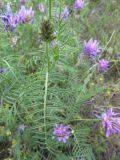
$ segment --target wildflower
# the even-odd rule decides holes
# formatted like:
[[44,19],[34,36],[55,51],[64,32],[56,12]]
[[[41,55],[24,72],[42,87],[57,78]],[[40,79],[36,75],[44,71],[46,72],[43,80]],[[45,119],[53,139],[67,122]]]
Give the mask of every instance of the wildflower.
[[19,1],[21,5],[25,5],[26,0],[19,0]]
[[97,117],[102,119],[102,125],[105,131],[106,138],[107,137],[108,137],[112,134],[120,133],[120,117],[118,117],[119,113],[114,113],[112,110],[112,108],[110,108],[106,109],[106,112],[101,115],[103,116]]
[[75,0],[74,7],[77,11],[78,10],[83,9],[84,5],[84,0]]
[[100,71],[105,71],[109,66],[109,61],[105,60],[106,59],[101,59],[100,61],[99,59],[98,68]]
[[120,60],[120,53],[118,53],[117,55],[117,59],[118,57]]
[[43,3],[39,3],[38,7],[40,12],[43,13],[45,12],[45,5]]
[[13,14],[9,3],[8,2],[6,8],[6,12],[4,15],[3,13],[1,17],[4,24],[6,30],[8,30],[8,29],[12,31],[16,26],[17,25],[19,21],[19,17],[17,13],[15,14]]
[[100,49],[98,45],[99,45],[99,41],[98,43],[97,40],[93,40],[92,37],[88,42],[84,41],[84,53],[88,54],[90,58],[92,58],[96,57],[97,53],[101,52],[100,51]]
[[67,6],[65,6],[63,11],[61,12],[60,16],[66,20],[67,19],[68,19],[69,14],[69,10]]
[[12,15],[12,10],[9,3],[7,3],[6,10],[6,12],[8,16]]
[[0,68],[0,73],[3,73],[8,71],[8,69],[6,68]]
[[66,142],[69,137],[71,132],[70,131],[70,127],[68,125],[60,124],[56,124],[54,128],[54,132],[53,133],[56,137],[59,142],[62,141],[65,143],[66,143]]
[[21,9],[19,11],[19,16],[20,20],[22,23],[26,23],[30,21],[31,21],[31,20],[34,16],[34,11],[32,9],[32,7],[31,7],[28,9],[25,8],[25,6],[21,6]]
[[53,25],[47,17],[45,17],[42,22],[41,25],[41,29],[40,33],[42,40],[49,42],[55,39],[55,33],[54,35]]

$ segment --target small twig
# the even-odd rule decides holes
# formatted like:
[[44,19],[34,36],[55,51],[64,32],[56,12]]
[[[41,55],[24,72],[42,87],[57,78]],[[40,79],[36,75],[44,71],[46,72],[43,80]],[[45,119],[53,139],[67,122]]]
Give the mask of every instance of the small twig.
[[103,51],[106,50],[106,49],[113,37],[115,33],[115,32],[114,30],[109,40],[103,49]]
[[47,138],[46,131],[46,109],[47,97],[48,83],[48,72],[46,72],[46,77],[45,84],[45,88],[44,101],[44,120],[45,134],[45,142]]

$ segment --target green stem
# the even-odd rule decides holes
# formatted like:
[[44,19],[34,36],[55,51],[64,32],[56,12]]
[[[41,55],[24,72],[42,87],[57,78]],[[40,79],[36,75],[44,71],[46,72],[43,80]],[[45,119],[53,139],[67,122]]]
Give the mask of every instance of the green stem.
[[109,40],[103,49],[104,52],[107,48],[107,47],[111,41],[115,33],[115,32],[114,30]]
[[97,121],[101,121],[101,119],[85,119],[80,118],[76,119],[73,119],[72,122],[77,121],[82,121],[87,122],[85,121],[90,122]]
[[49,67],[50,63],[49,60],[48,47],[48,42],[46,42],[46,53],[47,65],[47,73],[49,71]]
[[45,133],[45,142],[46,144],[47,135],[46,132],[47,134],[46,129],[46,110],[47,102],[47,98],[48,84],[48,79],[49,65],[49,54],[48,50],[49,52],[48,47],[48,42],[46,42],[45,51],[47,61],[46,74],[45,83],[45,87],[44,100],[44,127],[45,131],[44,129]]
[[49,0],[49,18],[51,21],[51,16],[52,4],[52,2],[51,4],[52,0]]
[[47,138],[46,131],[46,107],[47,101],[47,97],[48,83],[48,72],[46,72],[45,86],[44,100],[44,122],[45,136],[45,143]]
[[59,7],[59,13],[58,26],[58,41],[60,37],[60,33],[61,23],[61,16],[60,16],[62,8],[62,0],[60,0]]

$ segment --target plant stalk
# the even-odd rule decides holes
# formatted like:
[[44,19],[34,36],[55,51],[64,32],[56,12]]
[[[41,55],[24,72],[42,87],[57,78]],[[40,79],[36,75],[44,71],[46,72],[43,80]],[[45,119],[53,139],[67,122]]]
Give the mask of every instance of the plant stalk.
[[44,122],[45,136],[45,143],[47,138],[46,129],[46,107],[47,101],[47,97],[48,83],[48,72],[46,72],[45,86],[44,100]]
[[47,134],[46,129],[46,110],[47,102],[47,98],[48,84],[48,77],[49,73],[48,75],[49,69],[49,61],[48,48],[48,43],[46,42],[45,50],[47,51],[45,51],[46,55],[47,62],[46,73],[45,83],[45,87],[44,100],[44,122],[45,136],[45,141],[46,143],[47,135],[46,132]]
[[52,0],[49,0],[49,18],[51,21],[52,16],[51,18],[52,6]]

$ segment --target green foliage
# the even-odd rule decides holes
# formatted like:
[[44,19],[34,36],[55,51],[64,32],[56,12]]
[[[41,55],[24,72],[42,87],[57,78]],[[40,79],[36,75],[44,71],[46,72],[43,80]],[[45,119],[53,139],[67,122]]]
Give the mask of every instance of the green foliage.
[[[21,24],[12,32],[5,32],[2,25],[0,25],[1,38],[0,41],[0,67],[8,68],[8,71],[4,73],[0,73],[0,146],[4,140],[10,143],[8,156],[16,160],[94,160],[96,159],[91,142],[91,135],[93,123],[93,119],[96,119],[95,115],[90,112],[90,118],[86,117],[80,109],[87,110],[89,109],[83,104],[92,98],[103,93],[105,89],[102,83],[97,82],[99,77],[95,61],[90,62],[87,57],[83,56],[78,62],[77,58],[80,52],[82,52],[83,44],[81,36],[94,35],[95,27],[89,24],[89,19],[84,15],[88,13],[88,5],[81,15],[80,21],[84,22],[88,27],[88,33],[83,34],[81,29],[83,25],[73,18],[72,12],[68,21],[52,15],[52,20],[46,21],[42,23],[42,19],[44,16],[48,16],[48,10],[43,15],[39,13],[39,10],[36,10],[36,16],[33,24]],[[55,139],[53,139],[53,129],[56,123],[62,123],[69,124],[71,128],[71,135],[66,144],[60,143]],[[57,12],[60,14],[65,2],[61,0],[59,3],[55,0],[55,5],[52,0],[52,14]],[[27,6],[31,5],[35,8],[39,1],[28,1]],[[12,7],[14,9],[18,8],[18,2],[14,2]],[[111,160],[116,158],[116,153],[113,153]],[[74,1],[66,1],[66,3],[71,5]],[[48,1],[45,1],[45,5],[49,8]],[[41,34],[43,39],[48,42],[47,43],[41,40]],[[53,32],[55,32],[55,40],[53,37]],[[95,82],[95,85],[91,85],[91,82]],[[43,27],[47,24],[47,28]],[[21,130],[20,126],[24,127]],[[54,27],[52,28],[51,23]],[[105,20],[103,15],[103,20]]]

